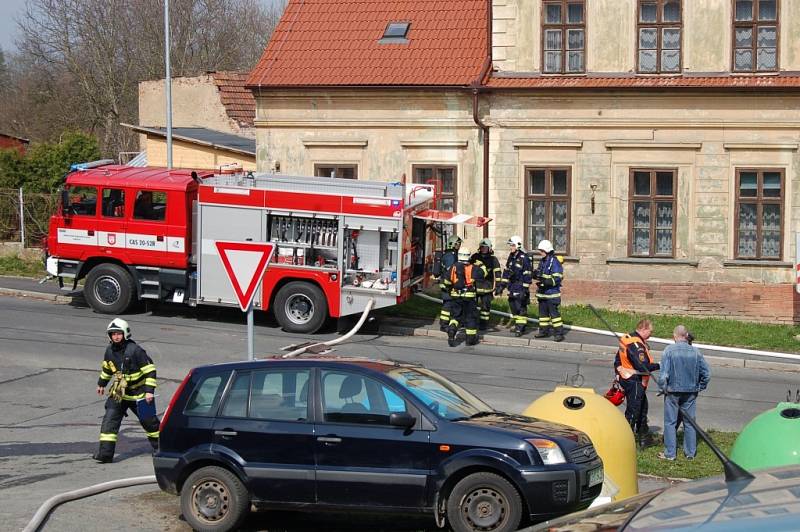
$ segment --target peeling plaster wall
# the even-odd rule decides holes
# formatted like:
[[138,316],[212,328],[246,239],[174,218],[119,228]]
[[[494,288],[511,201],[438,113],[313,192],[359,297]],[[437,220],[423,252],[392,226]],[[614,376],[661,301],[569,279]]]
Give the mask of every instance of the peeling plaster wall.
[[[210,74],[194,77],[186,77],[172,78],[172,127],[202,127],[232,134],[253,137],[255,132],[249,128],[242,128],[228,116],[220,98],[219,92]],[[166,127],[165,108],[166,104],[164,80],[154,80],[139,82],[139,125],[150,127]]]
[[[295,91],[272,91],[257,98],[256,134],[258,171],[271,171],[277,165],[283,175],[314,175],[314,164],[358,164],[358,180],[400,181],[404,177],[411,183],[413,165],[454,165],[457,169],[457,189],[458,210],[479,215],[482,209],[482,145],[478,129],[472,118],[472,97],[464,91],[445,92]],[[461,234],[473,248],[481,236],[480,230],[469,228]]]

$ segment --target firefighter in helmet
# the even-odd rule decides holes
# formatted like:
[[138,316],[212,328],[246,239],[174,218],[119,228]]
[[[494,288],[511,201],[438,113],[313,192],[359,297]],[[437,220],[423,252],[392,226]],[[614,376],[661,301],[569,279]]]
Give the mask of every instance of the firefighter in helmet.
[[451,291],[444,281],[453,265],[458,262],[458,254],[462,241],[460,237],[454,234],[448,237],[446,245],[446,249],[441,255],[434,273],[438,280],[441,291],[442,305],[439,317],[440,327],[440,331],[447,331],[450,323],[452,307],[452,302],[449,292]]
[[515,335],[520,337],[524,334],[527,323],[527,307],[530,301],[530,286],[532,278],[532,268],[530,259],[523,250],[523,244],[521,236],[513,235],[507,242],[510,247],[510,251],[502,277],[501,281],[494,293],[499,296],[506,287],[509,293],[508,298],[513,321]]
[[478,251],[470,257],[470,263],[480,266],[484,266],[487,272],[485,279],[476,282],[477,304],[480,315],[479,330],[483,331],[487,329],[489,325],[491,305],[494,295],[494,291],[501,280],[502,276],[502,269],[498,260],[494,254],[491,239],[485,238],[480,241]]
[[97,394],[103,396],[109,382],[113,379],[105,405],[105,414],[101,424],[99,449],[92,457],[100,463],[112,462],[119,430],[123,418],[129,409],[136,414],[154,451],[158,449],[160,420],[153,414],[144,416],[140,415],[138,406],[141,402],[152,403],[156,386],[156,367],[145,351],[131,339],[131,329],[128,323],[120,318],[116,318],[108,324],[107,331],[110,341],[105,352],[97,385]]
[[458,261],[450,267],[449,271],[444,277],[444,284],[448,287],[451,304],[451,312],[449,324],[447,331],[448,337],[448,345],[453,348],[456,344],[456,335],[460,325],[464,326],[467,345],[476,345],[478,341],[478,316],[476,296],[476,283],[489,276],[484,265],[470,263],[470,254],[468,250],[461,248],[458,254]]
[[560,342],[564,340],[563,329],[563,324],[559,309],[561,301],[561,288],[564,270],[560,260],[555,254],[553,245],[550,241],[545,239],[538,244],[537,249],[541,257],[538,267],[534,271],[533,276],[537,283],[536,297],[538,301],[539,313],[539,331],[534,337],[539,338],[544,338],[553,334],[555,342]]

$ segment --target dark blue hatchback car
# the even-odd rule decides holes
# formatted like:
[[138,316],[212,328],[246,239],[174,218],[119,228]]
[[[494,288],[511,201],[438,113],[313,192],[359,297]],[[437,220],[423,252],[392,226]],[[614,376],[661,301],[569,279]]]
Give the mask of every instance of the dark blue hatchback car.
[[156,476],[161,489],[181,496],[182,515],[198,531],[234,530],[255,503],[258,507],[310,510],[428,513],[443,527],[446,520],[455,531],[515,531],[523,521],[539,521],[588,507],[600,492],[603,479],[602,463],[588,437],[574,428],[530,418],[497,412],[458,385],[421,366],[391,361],[333,357],[277,359],[203,366],[192,370],[177,390],[162,421],[159,452],[153,457]]

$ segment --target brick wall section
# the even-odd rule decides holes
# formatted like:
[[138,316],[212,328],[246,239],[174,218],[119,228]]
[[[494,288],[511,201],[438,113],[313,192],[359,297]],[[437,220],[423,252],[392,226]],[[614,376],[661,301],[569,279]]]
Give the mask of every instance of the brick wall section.
[[664,282],[642,283],[629,283],[582,280],[565,280],[562,300],[565,304],[588,303],[611,309],[659,314],[677,314],[701,317],[715,317],[769,323],[800,324],[800,298],[793,284],[726,283],[670,283]]

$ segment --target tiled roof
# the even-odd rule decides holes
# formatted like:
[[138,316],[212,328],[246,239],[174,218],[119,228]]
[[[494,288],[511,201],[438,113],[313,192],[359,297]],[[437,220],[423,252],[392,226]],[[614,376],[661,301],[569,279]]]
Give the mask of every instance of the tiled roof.
[[775,75],[701,75],[659,76],[601,76],[597,75],[577,76],[542,76],[532,75],[528,77],[515,75],[504,76],[496,73],[487,82],[488,87],[499,89],[658,89],[662,88],[709,89],[746,89],[750,90],[792,88],[800,88],[800,74],[796,73]]
[[248,72],[226,71],[211,72],[211,75],[219,91],[221,101],[229,117],[235,121],[242,127],[253,127],[255,115],[255,100],[250,89],[245,87],[245,82],[248,76]]
[[[247,86],[376,86],[399,85],[426,86],[467,86],[479,75],[487,53],[487,0],[290,0],[286,9],[263,55],[247,80]],[[407,43],[379,44],[388,22],[410,21]]]

